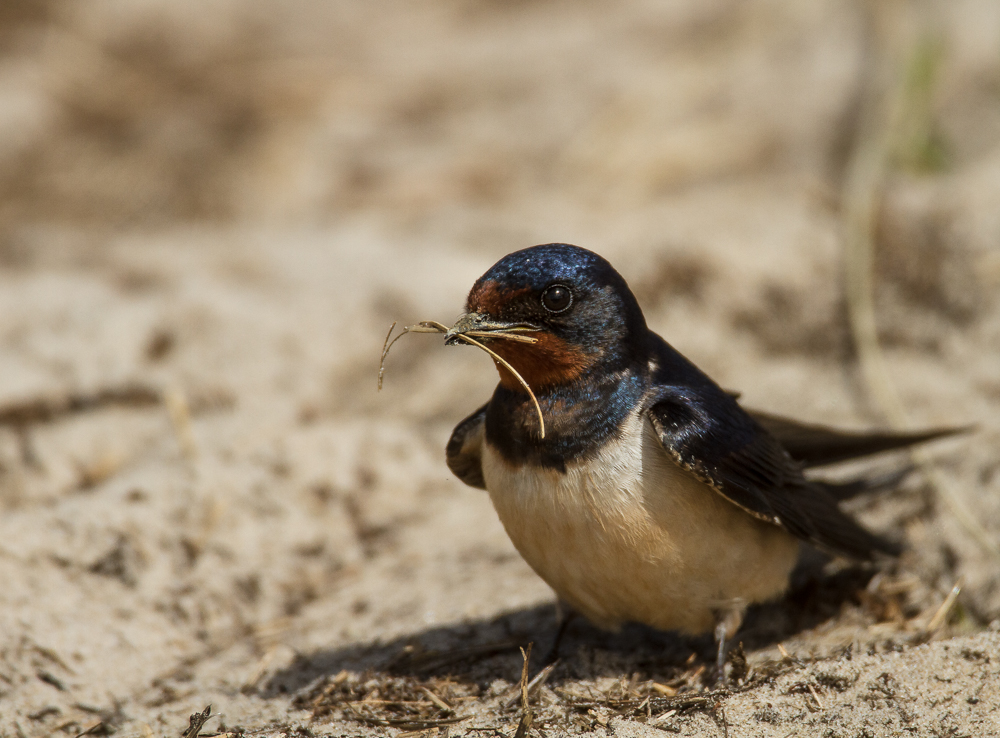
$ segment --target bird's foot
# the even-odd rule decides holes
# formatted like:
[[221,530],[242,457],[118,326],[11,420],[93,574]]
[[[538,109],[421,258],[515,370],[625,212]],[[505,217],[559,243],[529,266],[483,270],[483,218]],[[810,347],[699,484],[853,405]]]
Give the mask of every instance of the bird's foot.
[[552,644],[543,661],[543,665],[546,666],[553,664],[559,659],[559,652],[561,644],[568,627],[576,616],[576,612],[572,610],[564,610],[559,606],[557,616],[558,628]]

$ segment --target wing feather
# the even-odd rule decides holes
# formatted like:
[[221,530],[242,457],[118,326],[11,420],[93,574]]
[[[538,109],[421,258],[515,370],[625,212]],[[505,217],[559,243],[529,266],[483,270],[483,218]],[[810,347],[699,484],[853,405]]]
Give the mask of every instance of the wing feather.
[[692,387],[661,385],[647,414],[665,450],[677,463],[734,504],[754,516],[783,528],[793,535],[823,548],[855,558],[870,559],[877,552],[897,554],[900,546],[864,529],[839,509],[835,497],[821,484],[812,482],[803,475],[803,465],[792,458],[782,445],[725,393],[707,386]]
[[487,404],[485,404],[458,424],[454,430],[446,447],[446,459],[449,469],[464,483],[475,488],[486,489],[482,466],[482,447],[485,437],[485,421]]

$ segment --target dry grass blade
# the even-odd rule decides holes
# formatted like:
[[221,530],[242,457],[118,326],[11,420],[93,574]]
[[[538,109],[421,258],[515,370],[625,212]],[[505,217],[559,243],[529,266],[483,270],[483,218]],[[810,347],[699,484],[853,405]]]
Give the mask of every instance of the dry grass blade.
[[[527,690],[529,698],[536,693],[541,686],[545,683],[559,662],[555,661],[544,668],[527,684]],[[520,691],[511,697],[504,705],[508,709],[513,707],[519,700],[523,700]]]
[[[540,437],[544,439],[546,434],[544,419],[539,402],[528,384],[512,365],[492,350],[472,337],[499,338],[534,344],[538,339],[516,333],[518,327],[505,331],[469,331],[465,333],[456,333],[455,337],[486,352],[497,362],[506,368],[524,388],[533,402],[540,423]],[[381,390],[386,358],[389,351],[400,338],[408,333],[448,333],[448,327],[436,321],[422,321],[412,326],[405,326],[397,336],[390,341],[396,322],[391,325],[383,346],[378,376],[378,389]]]
[[926,629],[928,633],[934,633],[944,624],[945,620],[958,598],[964,583],[964,575],[958,579],[958,580],[949,593],[942,604],[935,613],[927,625]]
[[597,699],[580,697],[559,689],[555,690],[563,699],[565,705],[578,711],[583,711],[599,708],[606,708],[622,714],[630,713],[641,707],[646,707],[646,702],[653,713],[672,709],[681,711],[693,708],[706,709],[722,698],[730,696],[738,692],[728,688],[723,688],[707,692],[685,693],[670,697],[661,697],[649,695],[642,699],[635,698],[617,699],[605,697]]
[[808,690],[815,701],[818,708],[823,709],[827,709],[824,703],[821,699],[812,684],[807,685]]
[[529,704],[528,673],[530,656],[533,644],[529,643],[527,649],[521,648],[523,660],[522,672],[520,682],[521,710],[521,716],[515,733],[514,738],[525,738],[528,734],[533,720],[533,716]]
[[431,690],[426,687],[421,687],[420,689],[427,697],[432,702],[439,708],[447,713],[453,713],[455,709],[442,699]]
[[390,338],[398,322],[394,321],[391,325],[385,339],[381,355],[378,376],[378,390],[381,391],[383,382],[383,378],[385,367],[385,362],[388,352],[391,347],[397,340],[408,332],[405,328],[402,333],[390,342]]
[[480,348],[489,354],[497,361],[503,365],[515,377],[528,393],[534,404],[539,421],[540,427],[540,437],[545,439],[545,427],[543,415],[537,399],[535,395],[527,383],[519,373],[505,360],[493,351],[474,339],[470,338],[466,335],[458,334],[458,337],[470,344]]
[[356,714],[355,719],[364,724],[381,727],[392,727],[400,729],[419,731],[454,724],[469,719],[467,716],[460,716],[437,719],[387,719],[371,717],[361,714]]
[[393,677],[386,674],[341,672],[337,675],[318,684],[296,699],[296,706],[311,710],[313,720],[332,715],[341,720],[345,719],[383,727],[392,727],[404,730],[425,730],[471,719],[472,715],[457,715],[458,705],[465,704],[481,695],[476,685],[445,679],[422,680],[411,677]]

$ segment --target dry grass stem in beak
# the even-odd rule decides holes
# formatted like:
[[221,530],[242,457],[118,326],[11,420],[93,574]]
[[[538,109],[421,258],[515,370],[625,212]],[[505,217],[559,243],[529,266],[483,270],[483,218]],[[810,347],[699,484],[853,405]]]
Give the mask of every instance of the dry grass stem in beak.
[[[472,331],[453,334],[454,337],[479,348],[487,353],[510,372],[524,388],[533,401],[540,425],[540,437],[545,439],[545,427],[543,415],[538,400],[528,384],[512,365],[496,353],[472,337],[487,338],[500,338],[527,343],[535,343],[538,339],[509,331],[498,330],[484,331]],[[395,342],[408,333],[448,333],[448,327],[436,321],[422,321],[417,324],[404,327],[398,335],[392,338],[392,334],[397,324],[396,321],[391,325],[383,346],[378,375],[378,390],[382,388],[386,357]]]

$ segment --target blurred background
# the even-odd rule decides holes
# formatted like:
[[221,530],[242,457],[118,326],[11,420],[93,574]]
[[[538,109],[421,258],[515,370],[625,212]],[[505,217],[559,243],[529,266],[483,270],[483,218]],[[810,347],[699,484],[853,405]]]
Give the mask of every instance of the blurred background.
[[425,2],[5,0],[0,6],[0,423],[0,689],[11,707],[0,719],[30,734],[87,724],[78,704],[98,705],[106,725],[172,725],[205,695],[253,723],[288,709],[253,690],[297,654],[545,603],[551,595],[514,554],[484,497],[449,478],[441,451],[453,425],[487,399],[496,378],[487,358],[418,335],[401,341],[388,361],[385,392],[375,393],[379,346],[391,321],[453,320],[473,280],[505,253],[540,242],[572,242],[606,255],[632,285],[652,327],[750,405],[815,421],[857,426],[978,424],[977,433],[934,453],[949,490],[917,478],[900,494],[861,511],[871,525],[904,530],[914,550],[904,562],[898,606],[873,617],[903,624],[937,605],[960,577],[964,585],[957,631],[981,629],[1000,616],[1000,460],[1000,5],[993,0],[751,1],[429,0]]

